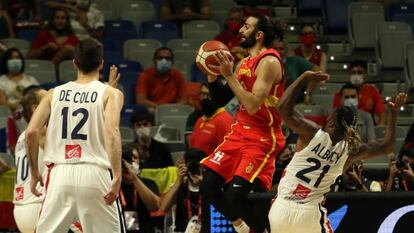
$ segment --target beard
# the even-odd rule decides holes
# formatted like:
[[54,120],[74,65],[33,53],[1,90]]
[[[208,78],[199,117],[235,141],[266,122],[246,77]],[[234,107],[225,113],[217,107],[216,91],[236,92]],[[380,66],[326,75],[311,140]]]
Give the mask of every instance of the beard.
[[244,49],[248,49],[254,46],[256,42],[255,34],[256,36],[256,31],[255,31],[250,34],[250,35],[245,38],[245,40],[240,42],[240,46]]

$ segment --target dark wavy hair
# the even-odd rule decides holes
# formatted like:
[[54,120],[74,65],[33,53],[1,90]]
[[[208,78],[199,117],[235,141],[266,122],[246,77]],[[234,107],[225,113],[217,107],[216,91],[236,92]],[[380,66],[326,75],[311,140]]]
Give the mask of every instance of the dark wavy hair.
[[283,40],[283,33],[281,29],[276,25],[275,25],[269,17],[264,15],[256,15],[258,14],[250,16],[257,19],[257,22],[255,26],[257,32],[258,31],[262,31],[264,34],[264,39],[263,43],[265,47],[269,47],[275,38],[279,38],[279,40]]
[[16,48],[11,48],[7,50],[6,50],[2,56],[0,62],[0,73],[1,75],[6,74],[10,73],[9,72],[7,65],[7,62],[10,58],[13,52],[17,52],[19,55],[20,59],[22,59],[22,63],[23,63],[21,70],[20,71],[21,74],[24,71],[25,67],[25,62],[24,57],[20,50]]
[[54,18],[57,13],[57,12],[62,11],[64,12],[67,19],[67,23],[65,27],[60,34],[61,35],[70,35],[74,34],[70,21],[70,16],[67,10],[63,8],[58,8],[60,9],[56,9],[52,14],[47,25],[47,30],[49,31],[53,31],[58,32],[58,31],[54,23]]

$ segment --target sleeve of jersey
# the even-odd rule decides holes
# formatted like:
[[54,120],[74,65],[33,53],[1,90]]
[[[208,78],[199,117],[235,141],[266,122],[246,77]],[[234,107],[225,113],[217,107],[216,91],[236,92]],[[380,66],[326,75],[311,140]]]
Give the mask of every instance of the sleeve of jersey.
[[222,107],[228,103],[235,95],[234,94],[228,85],[224,85],[219,81],[217,80],[213,82],[208,84],[209,90],[210,90],[210,94],[212,98],[213,103],[218,107]]

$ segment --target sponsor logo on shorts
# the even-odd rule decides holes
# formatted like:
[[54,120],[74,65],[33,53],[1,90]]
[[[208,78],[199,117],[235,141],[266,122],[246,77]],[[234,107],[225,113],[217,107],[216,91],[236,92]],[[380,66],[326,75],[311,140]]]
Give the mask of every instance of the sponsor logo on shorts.
[[293,192],[294,197],[298,200],[302,200],[307,198],[307,197],[311,191],[312,190],[300,184],[298,184],[296,188]]
[[16,194],[15,199],[16,201],[20,201],[24,199],[24,187],[17,187],[15,190]]
[[82,154],[82,149],[80,145],[65,145],[65,159],[68,160],[79,160],[81,158]]
[[251,163],[249,163],[247,167],[246,165],[245,172],[247,173],[251,173],[253,171],[254,167],[255,166]]
[[218,151],[214,154],[213,158],[208,159],[210,160],[210,161],[219,165],[220,165],[220,162],[223,157],[224,157],[224,153],[220,151]]
[[260,142],[266,142],[270,140],[271,139],[265,138],[260,138]]

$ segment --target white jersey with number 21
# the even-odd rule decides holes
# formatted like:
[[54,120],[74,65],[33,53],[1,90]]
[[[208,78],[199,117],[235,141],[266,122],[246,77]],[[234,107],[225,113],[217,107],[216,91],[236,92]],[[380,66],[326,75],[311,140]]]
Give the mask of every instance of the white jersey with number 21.
[[333,145],[330,137],[328,133],[320,129],[305,148],[298,152],[296,152],[291,161],[285,170],[278,188],[278,198],[282,198],[286,200],[290,200],[299,203],[318,203],[322,202],[326,193],[330,191],[330,186],[334,183],[337,177],[342,174],[344,165],[348,158],[347,143],[343,140]]

